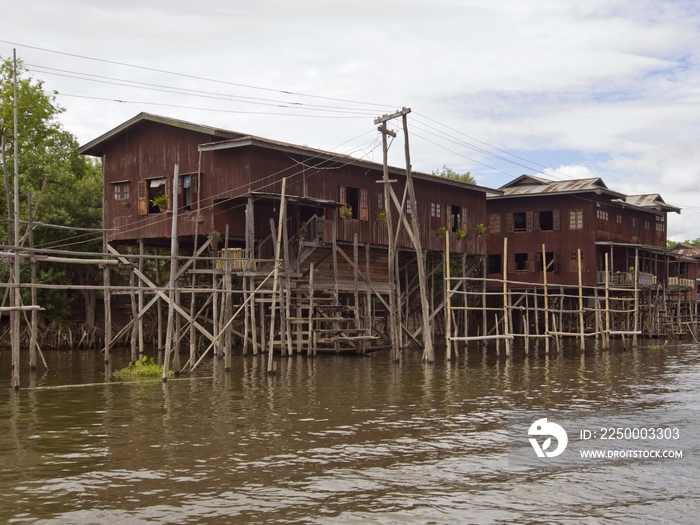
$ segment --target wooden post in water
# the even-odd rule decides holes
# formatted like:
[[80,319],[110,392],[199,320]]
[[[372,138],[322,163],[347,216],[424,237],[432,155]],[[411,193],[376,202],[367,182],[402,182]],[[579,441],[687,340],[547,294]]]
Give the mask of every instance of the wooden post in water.
[[[178,211],[178,201],[179,165],[175,163],[172,187],[171,203],[172,211],[170,269],[168,297],[168,313],[166,333],[166,343],[165,348],[162,381],[167,382],[170,365],[170,356],[173,344],[174,313],[174,299],[175,277],[177,273],[178,265],[177,257],[178,251],[177,225]],[[194,316],[194,311],[190,313]]]
[[[482,335],[488,335],[487,300],[487,294],[488,262],[487,256],[482,256],[482,291],[481,289],[482,297]],[[488,342],[484,339],[482,342],[482,346],[486,348]]]
[[[29,190],[27,193],[28,221],[27,229],[29,238],[29,245],[32,250],[30,257],[30,278],[32,286],[31,291],[31,306],[37,306],[37,290],[35,286],[36,282],[36,259],[34,251],[33,228],[34,211],[32,203],[32,194]],[[29,354],[30,362],[30,370],[36,370],[37,344],[37,332],[38,328],[37,311],[33,308],[30,313],[31,317]]]
[[400,328],[397,322],[396,299],[396,289],[394,267],[395,251],[395,247],[393,225],[393,215],[391,207],[390,183],[388,165],[388,149],[387,134],[395,138],[397,134],[387,128],[386,121],[382,121],[378,129],[382,134],[383,156],[383,171],[384,203],[386,210],[387,222],[388,248],[387,269],[389,297],[389,309],[387,322],[390,341],[392,348],[392,360],[398,363],[400,354]]
[[[281,262],[280,258],[281,252],[282,230],[286,204],[286,178],[282,178],[282,183],[280,201],[280,205],[279,222],[277,234],[277,240],[275,252],[275,261],[273,287],[271,305],[271,332],[269,344],[269,348],[267,374],[274,374],[273,360],[274,352],[274,335],[275,313],[279,281],[279,270]],[[284,343],[282,341],[282,352]]]
[[[135,274],[132,266],[129,270],[129,282],[130,288],[129,292],[131,311],[133,321],[130,342],[130,359],[133,363],[138,360],[138,336],[139,332],[138,330],[139,324],[137,321],[138,317],[137,304],[135,290],[136,290],[135,283]],[[130,246],[128,250],[129,255],[133,254]],[[132,260],[129,261],[133,264]]]
[[15,250],[14,263],[12,270],[13,280],[12,278],[13,288],[11,296],[11,305],[13,309],[11,313],[12,372],[12,387],[18,391],[20,387],[20,314],[21,301],[20,278],[20,264],[21,258],[19,242],[19,172],[18,168],[19,160],[18,151],[19,147],[18,132],[18,84],[16,50],[13,50],[13,126],[14,192],[13,200],[14,208],[14,237],[13,242]]
[[[372,311],[371,304],[372,300],[371,295],[371,287],[370,264],[370,244],[366,242],[365,247],[366,269],[366,286],[365,309],[365,318],[364,327],[368,336],[372,336]],[[363,353],[366,349],[366,344],[363,348]]]
[[581,350],[585,350],[584,321],[583,298],[582,275],[582,269],[581,252],[580,247],[577,251],[577,265],[578,275],[579,317],[580,345]]
[[[142,359],[144,354],[144,337],[143,312],[144,306],[143,302],[144,298],[143,289],[143,282],[139,277],[138,284],[138,309],[139,315],[137,323],[138,323],[138,355],[139,359]],[[138,267],[140,273],[143,273],[145,257],[145,244],[143,239],[139,239],[139,260]]]
[[[632,342],[633,348],[637,348],[637,338],[639,315],[638,317],[639,301],[639,269],[638,248],[635,248],[634,282],[634,306],[633,337]],[[680,314],[680,307],[679,309],[679,316]],[[679,292],[679,298],[680,296],[680,290]]]
[[610,348],[610,270],[608,258],[608,252],[605,252],[605,333],[603,339],[603,348]]
[[[503,259],[502,261],[503,269],[503,335],[509,335],[509,311],[508,307],[509,303],[508,282],[508,238],[504,236]],[[506,354],[508,357],[511,353],[510,344],[510,340],[506,338],[504,341]]]
[[446,360],[452,360],[452,344],[451,313],[452,312],[451,305],[450,262],[449,231],[445,235],[445,257],[444,262],[445,274],[445,302],[446,306],[445,321]]

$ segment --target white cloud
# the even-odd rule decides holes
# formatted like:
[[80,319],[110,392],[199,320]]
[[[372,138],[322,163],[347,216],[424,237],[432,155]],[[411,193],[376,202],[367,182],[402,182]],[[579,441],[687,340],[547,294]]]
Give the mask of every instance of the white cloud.
[[[103,99],[60,97],[64,126],[86,142],[143,110],[302,144],[331,148],[369,131],[364,137],[343,147],[351,150],[372,136],[374,116],[405,106],[412,107],[412,159],[415,169],[429,171],[445,164],[461,171],[471,170],[482,184],[497,186],[521,173],[546,172],[539,164],[560,166],[554,170],[572,177],[601,176],[610,187],[627,193],[660,192],[667,201],[688,208],[669,222],[669,233],[700,238],[700,222],[693,221],[692,204],[698,202],[700,185],[697,114],[700,109],[700,6],[693,0],[602,0],[583,3],[572,0],[503,0],[492,4],[478,0],[300,1],[263,0],[256,2],[149,0],[86,4],[75,0],[36,1],[3,5],[3,40],[234,83],[366,102],[362,105],[213,83],[20,47],[19,54],[27,63],[169,86],[266,99],[268,106],[123,87],[40,72],[48,88],[64,93]],[[295,113],[340,116],[297,103],[363,108],[360,118],[298,118]],[[392,148],[392,163],[404,163],[400,136]],[[10,56],[13,45],[0,43],[0,56]],[[510,157],[500,150],[516,150],[521,158]],[[497,146],[499,151],[469,137]]]

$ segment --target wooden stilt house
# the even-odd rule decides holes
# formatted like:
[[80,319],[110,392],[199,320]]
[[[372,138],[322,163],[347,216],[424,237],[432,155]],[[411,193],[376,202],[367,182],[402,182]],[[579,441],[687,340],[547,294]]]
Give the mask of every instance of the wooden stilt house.
[[[404,292],[398,287],[399,304],[408,305],[415,284],[407,275],[410,264],[426,264],[444,251],[445,238],[437,233],[444,226],[453,253],[481,257],[486,255],[486,241],[479,228],[486,220],[486,188],[422,173],[412,173],[418,208],[413,210],[405,196],[406,169],[389,168],[392,188],[409,221],[417,220],[421,227],[422,260],[417,260],[407,229],[398,222],[397,207],[386,202],[382,165],[353,157],[143,113],[79,148],[81,153],[103,159],[105,220],[110,246],[145,244],[151,248],[171,245],[173,188],[177,187],[177,235],[180,250],[191,252],[211,239],[225,236],[227,254],[242,261],[229,263],[235,277],[256,279],[273,266],[283,179],[286,185],[283,227],[285,284],[289,294],[285,320],[304,320],[309,313],[309,299],[321,304],[326,298],[333,308],[343,304],[366,338],[381,339],[381,320],[386,303],[388,273],[396,271]],[[393,215],[397,261],[387,261],[387,212]],[[208,271],[224,270],[221,263]],[[343,317],[323,312],[328,319]],[[249,290],[253,283],[239,284]],[[337,325],[331,333],[342,333]],[[408,306],[399,306],[408,315]],[[309,335],[303,344],[310,346]]]

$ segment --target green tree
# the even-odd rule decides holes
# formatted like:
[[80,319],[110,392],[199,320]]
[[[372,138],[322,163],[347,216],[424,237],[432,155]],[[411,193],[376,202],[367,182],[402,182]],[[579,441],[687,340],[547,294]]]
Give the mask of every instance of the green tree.
[[433,170],[432,173],[434,175],[456,180],[470,184],[476,184],[476,181],[469,171],[462,173],[460,173],[445,165],[439,170]]
[[[46,93],[42,81],[30,77],[22,64],[18,61],[18,155],[20,220],[27,220],[27,196],[30,191],[35,222],[78,228],[100,228],[102,211],[101,172],[99,164],[77,154],[78,144],[76,138],[62,127],[57,117],[65,110],[55,101],[55,93]],[[5,191],[0,191],[0,216],[7,216],[8,222],[0,222],[0,239],[7,239],[9,220],[13,215],[12,192],[12,175],[14,171],[14,77],[12,60],[4,60],[0,56],[0,137],[4,139],[6,150],[4,171],[5,177]],[[76,251],[101,251],[100,235],[67,229],[60,230],[38,225],[33,233],[35,246]],[[37,281],[48,284],[96,283],[99,276],[97,269],[86,265],[58,265],[38,264]],[[64,323],[70,321],[71,305],[76,297],[75,292],[56,293],[40,290],[38,301],[46,308],[46,320]],[[86,313],[92,310],[94,323],[94,302],[96,296],[94,292],[85,294]],[[20,238],[25,232],[26,226],[20,226]]]

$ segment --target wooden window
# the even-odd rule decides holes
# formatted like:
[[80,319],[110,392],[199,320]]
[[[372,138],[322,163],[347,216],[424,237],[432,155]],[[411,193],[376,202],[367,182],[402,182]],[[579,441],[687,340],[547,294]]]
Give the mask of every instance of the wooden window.
[[546,211],[540,211],[535,213],[535,230],[544,231],[550,231],[554,229],[554,212],[550,210]]
[[488,274],[501,274],[503,270],[502,263],[502,255],[500,254],[488,255]]
[[513,213],[507,213],[506,216],[506,233],[510,233],[514,231],[514,220]]
[[341,185],[339,188],[339,201],[341,204],[340,211],[341,213],[345,212],[345,211],[347,207],[347,190],[346,186]]
[[644,226],[645,226],[645,230],[649,230],[650,229],[650,225],[649,221],[645,221]]
[[545,266],[547,272],[555,272],[555,252],[545,252],[545,265],[542,264],[542,254],[538,252],[536,255],[537,272],[542,273]]
[[462,206],[461,211],[461,229],[465,232],[467,232],[467,208]]
[[597,209],[597,218],[602,221],[607,221],[609,220],[609,216],[608,211],[601,209]]
[[[571,252],[570,265],[570,272],[574,273],[578,273],[578,252]],[[581,251],[581,268],[582,272],[585,271],[584,260],[584,255]]]
[[534,253],[528,253],[528,257],[527,268],[528,273],[534,273],[535,269],[535,260]]
[[526,211],[526,229],[529,233],[533,231],[533,213],[532,211],[528,211],[527,213]]
[[367,221],[369,216],[368,208],[368,204],[367,189],[359,189],[359,216],[360,220]]
[[489,214],[489,225],[488,229],[490,233],[500,233],[501,229],[501,214]]
[[508,256],[507,271],[509,273],[515,273],[516,267],[514,254],[509,254]]
[[518,272],[528,272],[529,253],[516,253],[513,255],[514,259],[515,271]]
[[124,181],[116,183],[112,185],[113,189],[114,199],[116,201],[128,201],[130,196],[129,187],[129,181]]
[[515,212],[511,215],[513,215],[513,232],[523,232],[527,231],[527,216],[526,212]]
[[630,232],[632,236],[638,236],[639,234],[639,221],[637,218],[633,217],[631,219],[631,225]]
[[148,215],[149,211],[148,181],[138,181],[137,189],[138,193],[138,215]]
[[570,210],[570,229],[575,230],[579,229],[583,229],[583,210]]
[[441,216],[441,204],[439,203],[431,203],[431,217],[436,218],[440,218]]
[[554,210],[553,211],[553,230],[557,231],[561,230],[560,210],[556,209]]
[[384,195],[381,193],[377,193],[377,207],[378,211],[381,211],[385,209],[384,206]]
[[656,231],[659,232],[663,232],[664,230],[664,224],[659,222],[657,222],[656,225]]
[[407,199],[406,202],[406,214],[411,216],[412,212],[411,200]]
[[622,224],[622,215],[618,214],[616,216],[616,223],[618,224]]

